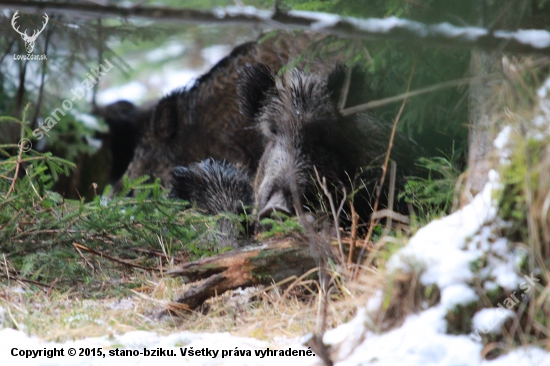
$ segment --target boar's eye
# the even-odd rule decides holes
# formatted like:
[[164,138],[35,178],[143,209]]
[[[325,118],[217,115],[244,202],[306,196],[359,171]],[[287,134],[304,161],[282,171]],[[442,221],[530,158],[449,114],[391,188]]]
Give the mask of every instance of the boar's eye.
[[269,131],[270,129],[270,131],[273,135],[277,135],[278,133],[277,127],[273,124],[270,124]]

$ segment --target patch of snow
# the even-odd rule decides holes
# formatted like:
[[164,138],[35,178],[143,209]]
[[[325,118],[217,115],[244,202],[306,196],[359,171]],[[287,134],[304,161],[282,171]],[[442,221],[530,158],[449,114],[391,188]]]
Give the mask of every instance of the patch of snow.
[[86,113],[82,113],[74,109],[72,111],[71,109],[71,114],[80,122],[86,127],[95,131],[103,131],[106,129],[105,128],[101,126],[98,120],[98,118],[92,115]]
[[93,322],[97,324],[103,324],[103,320],[99,319],[92,319],[90,315],[88,314],[79,313],[65,319],[64,322],[67,324],[71,324],[75,322],[81,322],[79,321],[89,322]]
[[473,289],[465,284],[454,284],[448,286],[442,291],[441,298],[441,303],[445,309],[450,310],[454,309],[458,305],[463,305],[477,301],[479,298]]
[[491,249],[487,254],[486,260],[487,264],[480,272],[480,276],[482,280],[491,279],[495,282],[495,284],[508,291],[511,291],[518,288],[523,279],[517,274],[521,260],[525,255],[525,253],[509,246],[509,242],[503,238],[497,238],[492,244]]
[[151,62],[161,62],[166,60],[172,58],[182,55],[186,48],[183,44],[174,42],[166,45],[161,48],[154,49],[146,53],[144,57],[146,61]]
[[229,55],[233,47],[229,45],[219,44],[221,45],[214,45],[201,49],[201,57],[205,60],[208,65],[205,66],[209,69],[212,66],[216,64],[225,57]]
[[134,309],[135,305],[134,301],[130,298],[125,298],[111,303],[107,305],[107,307],[113,310],[129,310]]
[[496,282],[488,280],[489,281],[485,281],[483,285],[484,290],[488,291],[492,291],[498,289],[499,285]]
[[313,30],[317,30],[334,26],[342,19],[340,16],[333,14],[318,12],[304,11],[296,10],[292,10],[287,13],[291,16],[300,17],[312,20],[311,29]]
[[135,103],[139,102],[144,98],[147,93],[147,87],[138,81],[132,81],[128,83],[120,86],[112,87],[102,91],[98,92],[97,96],[97,100],[98,104],[103,105],[107,105],[113,103],[122,99]]
[[494,147],[498,150],[500,159],[500,164],[510,164],[510,159],[512,152],[509,146],[512,129],[511,125],[506,125],[500,132],[496,138],[493,143]]
[[168,94],[176,89],[189,86],[193,84],[195,79],[200,75],[200,72],[188,69],[183,69],[185,70],[167,72],[162,78],[163,79],[162,88],[162,94],[164,95]]
[[[62,343],[44,342],[35,337],[29,337],[22,332],[11,329],[2,329],[0,333],[0,342],[2,348],[4,360],[9,359],[8,363],[22,365],[113,365],[117,366],[130,365],[150,365],[154,361],[160,361],[164,366],[173,365],[277,365],[294,360],[303,366],[312,365],[320,361],[316,356],[304,357],[295,357],[267,356],[263,358],[255,355],[255,350],[276,349],[285,349],[308,350],[297,343],[292,344],[284,342],[278,344],[274,344],[250,338],[238,337],[225,333],[200,334],[188,332],[182,332],[164,336],[159,335],[153,332],[135,331],[119,335],[90,338]],[[64,355],[51,358],[44,357],[28,358],[24,356],[12,356],[11,351],[15,348],[16,355],[19,351],[32,350],[43,350],[64,349]],[[119,357],[108,354],[117,350],[134,350],[144,354],[144,348],[150,351],[155,350],[173,351],[175,356],[149,357],[142,355]],[[94,348],[101,347],[105,357],[97,356],[68,356],[69,349]],[[184,348],[197,350],[209,350],[211,355],[197,356],[182,356],[180,351]],[[249,350],[252,356],[226,356],[222,358],[222,350]],[[217,357],[213,357],[212,351],[218,351]]]
[[25,294],[26,292],[27,291],[23,288],[19,286],[12,286],[14,287],[10,287],[10,291],[17,294]]
[[544,30],[538,30],[534,29],[524,30],[521,29],[514,32],[506,31],[495,31],[494,34],[495,37],[505,39],[514,39],[519,42],[523,44],[530,45],[536,48],[545,48],[550,46],[550,33]]
[[484,361],[481,366],[511,366],[509,365],[518,366],[537,366],[550,365],[550,354],[546,352],[541,349],[533,347],[528,347],[524,348],[521,348],[514,350],[505,356],[503,356],[491,361]]
[[381,290],[377,290],[374,296],[370,297],[368,301],[367,302],[366,309],[368,313],[372,313],[378,310],[382,305],[383,300],[384,298],[384,294]]
[[86,141],[88,145],[97,151],[98,150],[103,146],[103,142],[101,139],[95,138],[89,136],[85,136]]
[[337,359],[344,359],[353,353],[355,349],[363,340],[367,324],[370,325],[371,321],[368,316],[365,308],[359,308],[357,314],[350,322],[343,324],[336,328],[325,333],[323,340],[325,344],[330,345],[338,346],[337,355]]
[[[424,285],[437,284],[441,292],[441,302],[433,307],[406,318],[402,326],[382,334],[377,334],[371,331],[360,333],[359,327],[369,323],[369,315],[376,306],[381,306],[381,295],[375,296],[368,309],[359,309],[355,319],[351,323],[357,324],[357,329],[347,324],[327,332],[324,340],[332,346],[336,353],[335,365],[459,365],[472,366],[485,365],[490,366],[515,364],[510,361],[530,350],[517,350],[494,361],[481,360],[481,345],[479,331],[499,333],[502,322],[507,318],[514,315],[513,311],[497,307],[479,310],[473,319],[474,331],[471,335],[447,335],[447,322],[445,318],[449,310],[460,304],[466,304],[478,300],[478,296],[469,284],[480,277],[487,287],[495,289],[499,287],[509,290],[517,289],[521,279],[517,274],[523,253],[511,249],[506,239],[496,237],[495,228],[503,225],[496,215],[497,201],[493,198],[495,192],[501,189],[497,172],[491,171],[488,182],[481,193],[476,196],[471,203],[460,210],[442,219],[434,221],[418,231],[410,240],[408,245],[393,256],[388,263],[388,271],[399,269],[406,272],[423,269],[420,280]],[[550,354],[536,349],[531,358],[539,364],[550,364]],[[471,263],[484,258],[488,264],[478,273],[473,273]],[[362,344],[357,344],[357,334],[363,334]],[[525,276],[525,281],[537,281],[531,274],[532,280]],[[501,136],[499,144],[506,138]]]
[[461,38],[470,41],[474,41],[479,37],[487,35],[489,33],[486,29],[474,27],[458,27],[446,22],[444,23],[429,26],[430,32],[433,33],[440,34],[447,37],[457,38]]
[[472,320],[472,325],[473,329],[480,330],[485,334],[490,333],[497,334],[501,334],[501,326],[504,322],[507,319],[514,316],[514,312],[511,310],[498,307],[496,308],[486,308],[482,309],[475,314]]
[[232,17],[240,15],[244,15],[250,17],[256,17],[262,19],[269,19],[273,13],[271,11],[258,9],[252,6],[229,6],[225,7],[214,7],[211,12],[217,17],[221,19],[227,16],[231,16]]
[[547,98],[548,94],[548,93],[550,90],[550,78],[547,78],[544,83],[537,91],[537,94],[541,100]]
[[484,253],[480,250],[463,250],[467,240],[475,235],[479,231],[483,224],[493,221],[496,217],[496,201],[493,197],[493,191],[499,189],[498,174],[493,171],[489,175],[489,181],[481,193],[476,196],[471,203],[460,210],[444,218],[433,221],[421,229],[410,239],[409,244],[390,259],[388,266],[389,271],[400,269],[408,273],[412,272],[416,268],[421,268],[425,270],[420,279],[424,285],[437,284],[442,292],[442,297],[446,296],[447,287],[472,281],[474,277],[470,264],[479,258]]
[[409,316],[401,327],[382,334],[367,333],[363,342],[355,348],[353,353],[344,359],[336,360],[335,365],[340,366],[355,365],[400,366],[437,365],[478,365],[480,361],[481,344],[476,344],[466,336],[445,335],[446,325],[445,318],[446,310],[441,306],[428,309],[419,314]]
[[359,29],[364,31],[376,33],[387,33],[396,28],[403,28],[415,33],[421,37],[425,37],[428,33],[428,28],[421,23],[391,16],[383,19],[374,19],[376,18],[366,19],[346,18],[347,21]]
[[538,88],[537,94],[539,98],[539,113],[534,117],[532,121],[535,128],[534,131],[529,131],[530,136],[538,140],[542,140],[550,136],[550,79],[549,77],[539,89]]

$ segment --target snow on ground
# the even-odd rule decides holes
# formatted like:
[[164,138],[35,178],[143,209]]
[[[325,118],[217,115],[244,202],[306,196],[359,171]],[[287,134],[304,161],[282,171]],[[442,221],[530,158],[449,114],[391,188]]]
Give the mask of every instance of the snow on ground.
[[[407,317],[402,326],[382,334],[377,334],[364,330],[373,309],[372,304],[364,309],[359,309],[358,314],[351,323],[360,323],[352,328],[347,324],[328,332],[324,340],[338,350],[334,359],[337,365],[398,365],[402,366],[435,365],[493,366],[498,365],[550,365],[550,353],[535,348],[519,349],[507,355],[492,361],[482,360],[480,355],[483,347],[479,333],[500,332],[499,325],[514,312],[497,306],[479,311],[473,318],[477,333],[454,336],[446,333],[446,314],[456,306],[477,300],[477,295],[468,284],[475,276],[481,276],[481,280],[492,280],[493,284],[508,289],[516,289],[522,279],[517,274],[521,253],[510,251],[504,239],[496,239],[494,244],[489,245],[492,238],[490,227],[496,222],[496,206],[495,195],[500,188],[497,174],[493,171],[490,175],[490,180],[484,189],[469,205],[445,218],[431,222],[412,237],[408,245],[391,258],[388,269],[408,272],[420,269],[424,270],[421,281],[424,285],[436,284],[441,292],[441,301],[438,305]],[[469,263],[483,257],[488,257],[489,270],[477,274],[473,273]]]
[[[492,237],[488,230],[496,219],[495,191],[499,189],[498,176],[494,171],[485,189],[471,203],[460,210],[419,230],[407,246],[397,253],[390,262],[394,270],[410,271],[420,267],[426,269],[420,280],[425,284],[437,284],[441,291],[442,300],[438,305],[407,317],[401,327],[379,334],[366,330],[371,312],[382,304],[382,294],[372,299],[365,308],[360,308],[352,321],[327,332],[324,341],[332,346],[335,366],[373,365],[380,366],[424,366],[428,365],[459,366],[550,365],[550,354],[534,347],[516,350],[493,361],[481,360],[482,343],[474,335],[446,335],[446,314],[453,306],[477,300],[477,295],[466,285],[475,275],[468,266],[469,262],[485,255],[493,259],[493,270],[477,276],[486,276],[495,286],[516,286],[520,278],[509,265],[517,267],[517,253],[510,252],[508,260],[501,258],[506,252],[506,242],[497,240],[494,248],[486,243]],[[23,365],[142,365],[161,362],[167,365],[277,365],[284,364],[305,366],[321,363],[316,356],[256,356],[255,351],[276,350],[308,350],[302,345],[303,339],[278,339],[272,342],[233,336],[227,333],[204,334],[184,332],[163,336],[151,332],[137,331],[119,335],[101,337],[63,343],[45,343],[34,337],[29,337],[22,332],[4,328],[0,333],[0,359]],[[501,320],[511,314],[496,307],[492,309],[483,309],[474,316],[474,324],[482,331],[497,331]],[[50,350],[55,348],[64,350],[65,357],[27,359],[22,356],[11,356],[27,350]],[[118,357],[107,353],[124,350],[144,353],[144,347],[149,351],[174,351],[173,356],[149,357],[142,355]],[[89,356],[67,356],[69,349],[101,349],[107,357]],[[181,356],[184,349],[218,351],[217,356]],[[495,274],[499,266],[513,273],[506,278]],[[228,356],[227,352],[248,351],[249,355]],[[6,312],[0,309],[0,319]]]
[[[11,329],[2,329],[0,333],[0,360],[10,360],[6,364],[29,365],[82,365],[86,366],[99,365],[147,365],[161,362],[163,366],[177,365],[279,365],[289,361],[293,364],[299,364],[303,366],[312,365],[319,359],[315,356],[306,356],[296,357],[260,355],[256,356],[256,352],[275,349],[287,352],[302,350],[307,351],[306,347],[301,346],[295,341],[289,340],[276,343],[270,343],[250,338],[232,336],[228,333],[199,334],[188,332],[182,332],[164,336],[160,336],[152,332],[138,331],[129,332],[122,335],[98,337],[60,344],[41,341],[34,337],[29,337],[22,332]],[[27,359],[24,351],[39,350],[53,352],[54,349],[63,350],[63,356],[48,358],[43,356],[32,358],[32,352]],[[105,357],[98,355],[78,356],[81,349],[96,350],[101,349]],[[140,351],[141,355],[120,356],[123,351]],[[146,351],[164,352],[161,356],[143,355]],[[235,353],[236,350],[250,355],[227,356],[228,352]],[[76,356],[68,356],[71,349],[77,350]],[[190,350],[202,354],[189,356]],[[183,356],[184,351],[187,355]]]
[[[360,308],[352,321],[327,332],[324,341],[332,347],[332,358],[337,366],[373,365],[380,366],[423,366],[430,365],[453,366],[504,366],[512,365],[529,366],[550,365],[550,353],[534,347],[520,348],[491,361],[481,359],[481,333],[499,332],[499,326],[506,317],[511,316],[515,303],[503,301],[509,311],[501,304],[493,304],[493,308],[479,310],[473,317],[474,331],[468,335],[446,335],[446,314],[456,306],[477,300],[477,295],[469,285],[475,278],[487,289],[499,287],[509,290],[521,288],[523,292],[518,291],[518,297],[530,296],[528,285],[537,280],[533,274],[519,274],[519,264],[525,254],[511,248],[508,242],[495,234],[503,224],[496,215],[497,205],[496,198],[501,187],[498,174],[492,170],[484,190],[462,209],[442,219],[431,222],[410,239],[409,244],[390,259],[389,270],[408,272],[422,270],[421,282],[425,285],[436,284],[441,292],[441,303],[407,317],[399,328],[378,334],[367,330],[371,314],[382,305],[382,292],[371,299],[364,308]],[[65,343],[46,343],[13,329],[2,329],[0,333],[0,359],[9,360],[8,364],[37,365],[136,365],[160,362],[165,364],[218,365],[278,365],[286,363],[303,366],[321,363],[316,356],[256,356],[255,352],[278,349],[289,353],[307,350],[302,344],[303,339],[278,339],[270,343],[250,338],[236,337],[226,333],[205,334],[184,332],[163,336],[151,332],[137,331],[119,335],[91,338]],[[174,352],[173,356],[149,357],[142,355],[121,357],[113,356],[67,356],[71,348],[77,349],[100,350],[106,354],[123,350],[139,352],[154,351]],[[547,99],[550,81],[539,91],[540,111],[533,124],[540,127],[542,118],[547,118],[542,127],[547,128],[549,118]],[[14,356],[33,350],[49,350],[63,348],[65,356],[55,358]],[[509,142],[510,129],[505,127],[494,143],[497,149],[503,154]],[[192,350],[218,352],[217,356],[183,356],[180,352]],[[476,272],[472,270],[471,263],[481,259],[489,265]],[[0,328],[7,316],[5,310],[0,307]],[[124,299],[118,306],[127,306]]]

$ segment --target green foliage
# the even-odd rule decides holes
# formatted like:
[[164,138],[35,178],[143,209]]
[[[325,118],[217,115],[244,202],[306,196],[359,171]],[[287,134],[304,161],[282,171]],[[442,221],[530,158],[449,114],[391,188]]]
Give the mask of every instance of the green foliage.
[[273,237],[278,237],[290,235],[294,233],[305,234],[305,230],[299,223],[297,217],[290,217],[285,215],[281,213],[276,214],[277,217],[270,217],[262,219],[260,223],[265,230],[260,233],[259,240],[261,241],[266,240]]
[[423,223],[428,222],[436,218],[446,215],[452,210],[455,193],[455,188],[461,172],[457,165],[456,158],[454,154],[448,158],[441,157],[427,158],[420,158],[417,163],[418,167],[423,171],[427,172],[426,178],[414,177],[410,177],[407,182],[404,192],[400,193],[399,198],[404,200],[408,203],[412,204],[415,211],[416,219]]
[[472,331],[472,320],[477,310],[478,305],[477,302],[471,302],[467,304],[462,304],[456,305],[453,309],[448,311],[445,317],[447,324],[447,334],[466,334]]
[[[183,256],[191,259],[215,253],[216,243],[204,241],[204,237],[212,237],[211,232],[220,218],[204,216],[190,210],[187,202],[167,199],[158,181],[147,185],[148,176],[131,181],[124,179],[122,193],[109,198],[111,186],[106,187],[102,195],[96,195],[92,201],[87,203],[82,200],[69,200],[49,190],[60,174],[67,174],[75,165],[66,160],[55,157],[50,153],[40,153],[33,149],[25,151],[24,145],[6,144],[0,146],[0,153],[6,158],[0,162],[0,252],[6,253],[11,271],[21,277],[45,283],[56,280],[59,285],[76,283],[93,284],[99,283],[106,278],[115,278],[126,275],[120,267],[141,267],[155,269],[158,264],[158,256],[144,256],[143,253],[162,252],[164,261],[171,261],[174,256]],[[26,108],[22,120],[9,117],[0,117],[0,122],[19,123],[22,137],[31,138]],[[135,197],[126,197],[131,190]],[[13,157],[10,150],[17,152]],[[16,173],[18,165],[20,174]]]
[[52,151],[61,153],[64,158],[70,161],[75,161],[80,154],[93,154],[96,150],[89,145],[84,138],[94,137],[94,131],[83,123],[73,114],[69,112],[64,116],[60,116],[60,118],[56,125],[48,132],[48,144]]
[[[370,91],[364,97],[366,102],[394,96],[405,92],[409,75],[414,73],[410,89],[415,90],[448,80],[465,78],[469,67],[469,51],[432,45],[428,47],[410,43],[385,42],[368,40],[347,40],[336,37],[328,37],[322,42],[311,46],[307,51],[309,56],[325,58],[329,55],[335,56],[346,63],[363,65],[367,73]],[[445,89],[408,100],[398,127],[422,146],[429,156],[437,156],[442,153],[451,154],[454,143],[461,149],[466,149],[467,125],[467,105],[465,96],[467,87]],[[289,0],[285,3],[293,9],[321,11],[360,18],[384,18],[390,16],[418,20],[428,23],[447,21],[460,26],[471,21],[476,8],[471,6],[472,0],[458,3],[438,0],[430,1],[424,6],[414,3],[397,0],[388,1],[374,0],[339,0],[323,1]],[[393,120],[398,113],[401,103],[395,103],[372,110],[376,115],[387,121]],[[471,24],[478,23],[476,18]]]
[[[539,187],[541,181],[539,175],[545,173],[540,171],[541,159],[547,154],[548,138],[542,140],[530,137],[519,138],[515,135],[514,142],[514,150],[509,159],[509,163],[502,168],[500,173],[503,184],[503,189],[499,198],[499,217],[509,223],[505,234],[513,240],[524,242],[539,242],[540,239],[536,239],[540,234],[539,229],[528,221],[534,222],[536,215],[533,201],[542,197],[534,198],[535,192],[539,189],[543,192],[547,191],[547,187]],[[550,269],[550,262],[545,260],[546,266]],[[543,205],[538,201],[539,206]]]

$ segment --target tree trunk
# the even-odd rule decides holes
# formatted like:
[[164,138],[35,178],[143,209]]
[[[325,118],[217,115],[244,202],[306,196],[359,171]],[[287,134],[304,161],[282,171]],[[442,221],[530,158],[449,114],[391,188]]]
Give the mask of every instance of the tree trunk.
[[494,149],[493,142],[495,135],[495,113],[496,115],[495,101],[492,96],[493,92],[490,84],[489,75],[494,73],[500,71],[500,54],[490,54],[484,51],[474,49],[471,54],[470,69],[473,80],[470,84],[469,99],[469,109],[468,166],[469,168],[465,191],[463,192],[462,203],[465,204],[476,194],[480,192],[487,181],[489,170],[493,168],[495,164],[493,153]]

